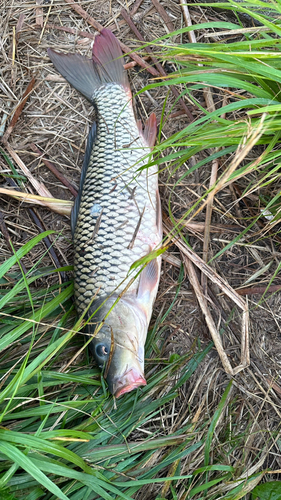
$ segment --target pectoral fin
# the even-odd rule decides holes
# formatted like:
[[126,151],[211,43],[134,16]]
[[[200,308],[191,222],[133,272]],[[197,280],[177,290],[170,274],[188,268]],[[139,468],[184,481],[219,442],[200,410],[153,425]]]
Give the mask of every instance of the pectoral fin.
[[143,135],[143,132],[142,123],[140,119],[136,120],[137,127],[140,135]]

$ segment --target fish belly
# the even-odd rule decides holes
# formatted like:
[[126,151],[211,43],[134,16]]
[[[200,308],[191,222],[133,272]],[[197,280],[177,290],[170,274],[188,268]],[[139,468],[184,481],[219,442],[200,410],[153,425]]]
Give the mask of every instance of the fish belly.
[[[93,298],[99,298],[115,292],[120,293],[125,289],[133,275],[128,276],[130,266],[138,259],[147,254],[161,242],[156,219],[157,168],[153,166],[139,171],[148,161],[149,148],[139,131],[134,116],[132,106],[124,89],[120,85],[112,84],[99,88],[92,98],[97,111],[97,132],[83,186],[80,204],[74,236],[74,248],[75,298],[78,310],[81,313]],[[129,293],[137,292],[139,277],[129,287]]]

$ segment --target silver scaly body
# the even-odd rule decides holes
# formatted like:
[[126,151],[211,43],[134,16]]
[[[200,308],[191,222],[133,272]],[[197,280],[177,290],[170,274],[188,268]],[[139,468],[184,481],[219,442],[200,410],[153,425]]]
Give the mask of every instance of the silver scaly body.
[[[157,207],[157,168],[154,167],[137,172],[139,168],[145,166],[148,160],[142,160],[150,151],[138,129],[131,104],[128,100],[128,96],[121,86],[112,84],[99,89],[93,97],[97,113],[97,124],[96,139],[91,154],[83,186],[81,201],[74,236],[75,258],[74,262],[75,274],[75,300],[81,313],[94,295],[97,297],[106,296],[115,291],[122,292],[128,283],[127,275],[132,264],[155,248],[160,242],[159,231],[156,225],[155,214]],[[130,286],[131,294],[138,288],[139,278]]]
[[129,273],[132,264],[160,246],[162,237],[161,210],[158,189],[157,166],[146,167],[156,136],[156,118],[153,113],[145,124],[144,130],[135,120],[127,76],[123,69],[123,59],[118,41],[109,30],[103,30],[95,40],[92,60],[77,54],[59,54],[49,49],[48,53],[54,65],[64,77],[94,105],[98,117],[89,135],[81,176],[79,193],[74,206],[71,223],[74,242],[74,267],[75,299],[78,313],[83,314],[87,308],[85,333],[92,337],[90,346],[98,366],[103,369],[110,391],[117,397],[147,383],[144,377],[144,345],[160,278],[161,257],[154,258],[142,269],[134,269],[134,273]]

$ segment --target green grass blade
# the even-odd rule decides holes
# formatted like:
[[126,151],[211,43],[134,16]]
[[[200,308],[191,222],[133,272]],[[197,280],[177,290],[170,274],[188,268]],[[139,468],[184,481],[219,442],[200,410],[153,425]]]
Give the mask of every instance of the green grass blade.
[[17,448],[11,444],[6,442],[5,444],[0,442],[0,452],[5,455],[16,463],[32,476],[37,482],[43,486],[49,491],[57,496],[60,500],[69,500],[69,498],[61,491],[59,487],[54,484],[43,472],[32,463],[30,459]]
[[232,387],[232,381],[231,379],[225,390],[217,409],[214,414],[212,421],[207,434],[205,448],[204,458],[204,462],[205,466],[209,466],[210,449],[213,436],[216,426],[228,399],[229,394]]
[[73,285],[70,285],[66,290],[62,291],[60,295],[59,295],[49,302],[43,306],[43,308],[37,311],[33,314],[26,318],[24,323],[18,327],[14,329],[12,333],[4,336],[0,341],[0,352],[4,349],[17,339],[30,328],[31,328],[34,323],[39,322],[50,313],[63,302],[70,298],[73,292]]
[[41,233],[23,245],[16,253],[16,254],[11,257],[5,262],[0,266],[0,278],[2,278],[8,271],[12,266],[16,264],[18,260],[22,259],[26,254],[32,250],[34,246],[38,244],[40,242],[46,237],[50,235],[55,233],[55,231],[49,231],[51,230]]

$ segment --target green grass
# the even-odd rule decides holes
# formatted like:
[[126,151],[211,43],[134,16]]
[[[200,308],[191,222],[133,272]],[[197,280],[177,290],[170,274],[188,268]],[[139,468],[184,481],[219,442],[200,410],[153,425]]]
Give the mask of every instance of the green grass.
[[[209,43],[206,37],[206,43],[186,43],[178,45],[171,42],[168,35],[155,42],[159,57],[164,61],[173,62],[178,69],[170,74],[164,81],[154,82],[143,89],[148,91],[158,87],[174,85],[180,86],[182,95],[186,95],[193,104],[195,111],[200,117],[165,140],[160,140],[154,154],[154,162],[162,169],[169,169],[169,181],[179,170],[180,174],[171,192],[169,209],[172,220],[171,200],[173,193],[182,182],[188,181],[188,177],[197,169],[201,169],[215,159],[219,159],[230,162],[236,153],[238,157],[242,142],[248,140],[258,128],[260,133],[253,145],[261,146],[254,160],[241,158],[241,163],[228,177],[224,171],[225,181],[221,188],[244,177],[247,183],[242,196],[255,193],[271,192],[271,196],[260,197],[255,220],[261,217],[260,209],[267,210],[279,219],[279,191],[280,173],[279,168],[281,156],[280,144],[281,108],[281,65],[280,60],[281,42],[280,38],[281,28],[280,20],[273,22],[269,21],[267,16],[254,12],[254,7],[265,7],[266,3],[257,1],[243,2],[243,7],[236,2],[209,4],[218,7],[234,8],[238,11],[247,13],[268,28],[266,32],[258,28],[251,34],[246,34],[242,41],[231,41],[231,31],[241,27],[232,23],[216,22],[206,23],[179,30],[173,33],[180,35],[194,29],[196,33],[222,31],[227,31],[229,36],[221,37],[221,41]],[[219,99],[218,108],[211,112],[207,111],[199,102],[199,97],[207,86]],[[199,201],[182,218],[189,219],[208,194],[207,190]],[[272,1],[269,6],[275,16],[280,15],[280,2]],[[193,155],[198,155],[196,165],[188,169],[182,167]],[[163,112],[159,136],[161,138],[161,130],[173,109]],[[221,105],[223,95],[227,96],[227,104]],[[201,152],[206,152],[205,159],[198,158]],[[216,186],[221,181],[219,177]]]
[[[164,360],[159,370],[149,377],[147,387],[122,398],[115,407],[113,399],[100,381],[100,373],[85,359],[64,373],[63,364],[68,346],[83,346],[83,338],[79,331],[79,324],[75,323],[71,299],[72,293],[72,284],[54,286],[40,295],[32,287],[34,279],[58,271],[50,269],[46,272],[32,269],[23,280],[22,274],[11,270],[12,266],[43,239],[45,233],[27,243],[12,257],[2,265],[1,277],[18,282],[13,287],[3,286],[1,296],[2,313],[1,320],[1,338],[2,356],[0,364],[1,389],[0,398],[1,413],[0,446],[0,498],[41,498],[45,490],[44,498],[78,499],[87,498],[128,498],[144,485],[161,479],[159,475],[176,459],[184,457],[202,445],[201,441],[193,443],[193,433],[189,434],[191,423],[171,435],[154,424],[154,420],[177,395],[177,390],[187,381],[206,354],[210,347],[192,357],[188,354],[175,360]],[[142,467],[155,451],[163,447],[166,451],[162,461],[149,469]],[[161,389],[167,380],[172,380],[177,377],[170,391],[160,398],[152,397],[156,388]],[[128,442],[138,428],[150,429],[146,438]]]
[[[148,371],[148,385],[140,390],[127,394],[115,403],[100,379],[99,371],[92,367],[87,355],[64,371],[64,366],[73,352],[83,346],[83,337],[79,332],[79,324],[75,320],[72,302],[72,285],[68,283],[39,292],[32,287],[35,277],[48,276],[58,270],[34,268],[23,279],[14,264],[39,244],[45,234],[34,238],[3,264],[1,299],[2,303],[1,334],[2,355],[0,362],[1,391],[0,396],[0,499],[93,499],[130,498],[144,486],[154,483],[161,489],[166,481],[173,496],[181,484],[189,493],[187,498],[197,498],[226,481],[230,484],[236,473],[234,467],[226,462],[223,454],[215,464],[209,461],[213,436],[219,418],[229,403],[228,393],[231,389],[230,383],[211,421],[205,416],[200,422],[192,423],[192,418],[178,429],[162,428],[161,419],[169,410],[173,401],[177,402],[178,392],[190,378],[211,348],[212,344],[203,349],[198,345],[196,352],[157,361],[155,347],[161,340],[159,334],[165,327],[165,321],[173,307],[173,302],[149,333],[147,345]],[[199,449],[205,454],[205,464],[187,473],[181,474],[181,465]],[[183,275],[181,270],[177,292],[179,294]],[[17,285],[2,283],[5,278]],[[216,493],[208,498],[218,498]]]

